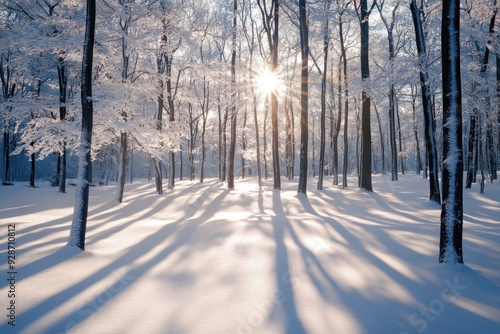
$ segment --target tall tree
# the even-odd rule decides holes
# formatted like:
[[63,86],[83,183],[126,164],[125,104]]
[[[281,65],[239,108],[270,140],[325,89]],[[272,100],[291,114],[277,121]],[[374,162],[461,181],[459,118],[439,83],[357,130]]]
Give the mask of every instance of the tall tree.
[[[2,52],[0,56],[0,77],[2,84],[2,93],[4,101],[7,102],[11,101],[14,96],[16,89],[16,84],[13,80],[12,75],[12,71],[10,63],[11,57],[11,53],[9,49],[5,56]],[[4,118],[3,141],[3,150],[4,170],[3,185],[11,185],[10,164],[10,126],[9,122],[10,114],[12,110],[12,106],[7,106],[6,109]]]
[[299,24],[300,34],[301,56],[301,95],[300,99],[301,107],[300,120],[301,138],[299,155],[300,159],[299,166],[299,172],[298,193],[306,194],[307,190],[308,151],[308,96],[309,92],[308,85],[308,70],[309,48],[309,37],[307,13],[306,4],[306,0],[299,0]]
[[330,38],[329,33],[329,15],[331,3],[331,0],[327,0],[324,5],[325,14],[325,18],[323,30],[323,67],[321,81],[321,105],[320,128],[320,144],[319,167],[317,190],[323,190],[323,181],[325,165],[325,157],[326,135],[326,101],[328,69],[329,42]]
[[398,181],[398,150],[396,144],[396,105],[397,107],[396,98],[394,64],[396,55],[396,51],[394,37],[394,29],[396,21],[396,13],[399,6],[399,2],[393,7],[389,22],[383,13],[383,9],[385,4],[385,0],[382,0],[376,3],[382,21],[387,32],[389,50],[390,74],[389,103],[389,139],[391,151],[391,175],[392,181]]
[[[261,12],[263,27],[266,34],[270,51],[270,71],[273,75],[277,75],[278,59],[279,26],[280,0],[270,0],[271,4],[269,9],[267,4],[268,0],[257,0],[257,3]],[[275,189],[281,189],[281,182],[278,137],[278,98],[276,90],[271,91],[271,112],[272,134],[272,146],[273,176],[274,180],[273,187]]]
[[237,53],[236,49],[237,27],[237,12],[238,8],[237,4],[237,0],[233,0],[233,12],[232,43],[231,66],[231,135],[230,147],[228,161],[228,189],[234,189],[234,179],[235,175],[234,166],[236,143],[237,110],[236,103],[236,61]]
[[[470,118],[467,158],[467,170],[465,188],[471,188],[471,183],[472,185],[474,175],[477,169],[474,160],[474,152],[479,152],[478,147],[479,137],[477,132],[480,125],[478,121],[479,115],[479,109],[476,105],[473,110],[473,113]],[[494,0],[493,7],[493,11],[490,17],[489,27],[488,31],[489,37],[483,51],[483,56],[481,60],[480,75],[480,79],[485,79],[487,73],[487,69],[493,34],[494,32],[495,21],[498,10],[497,4],[497,0]],[[485,84],[482,81],[479,85],[479,90],[477,95],[480,99],[484,99],[484,94],[488,92],[488,87],[480,87]],[[490,172],[492,175],[496,175],[496,166],[494,166],[493,159],[490,159]],[[491,146],[492,146],[493,140],[488,140],[490,144],[490,153],[493,158],[494,156]],[[487,122],[488,132],[489,133],[493,122]],[[474,83],[474,89],[475,91],[478,85]],[[489,105],[489,96],[485,100]]]
[[362,91],[362,104],[361,121],[362,133],[361,164],[360,187],[368,191],[372,191],[371,162],[371,126],[370,107],[371,99],[367,91],[366,85],[369,85],[370,72],[369,67],[369,16],[375,4],[375,0],[369,10],[368,8],[367,0],[361,0],[358,15],[360,23],[361,37],[361,50],[360,54],[361,60],[361,74],[364,85]]
[[442,176],[443,194],[441,217],[439,262],[450,263],[463,263],[462,239],[463,217],[463,162],[462,139],[462,114],[460,56],[460,0],[443,0],[441,38],[442,60],[442,83],[443,105],[443,172]]
[[96,0],[87,0],[86,5],[86,24],[82,64],[81,94],[82,116],[81,146],[79,156],[78,175],[76,189],[75,206],[68,245],[80,248],[81,250],[85,250],[85,238],[88,212],[89,198],[89,184],[91,169],[91,152],[93,121],[92,69],[93,65],[93,53],[95,38],[96,4]]
[[426,152],[426,161],[429,167],[429,200],[434,202],[441,203],[441,196],[438,176],[438,160],[436,138],[436,127],[434,117],[434,109],[432,99],[432,92],[430,86],[430,82],[425,38],[422,23],[422,10],[417,5],[416,0],[412,0],[410,6],[416,38],[416,42],[419,61],[420,82],[422,99],[422,103],[424,115],[424,132]]

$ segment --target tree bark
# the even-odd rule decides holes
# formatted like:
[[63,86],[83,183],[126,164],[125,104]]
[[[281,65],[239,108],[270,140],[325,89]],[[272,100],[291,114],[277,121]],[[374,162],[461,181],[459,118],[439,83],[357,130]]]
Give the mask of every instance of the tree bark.
[[[299,0],[299,11],[301,51],[301,114],[300,124],[301,134],[300,157],[300,169],[298,187],[298,193],[307,194],[308,152],[308,72],[309,43],[308,36],[308,27],[306,5],[306,0]],[[322,133],[324,134],[324,129]]]
[[319,163],[318,180],[317,189],[322,191],[323,187],[323,181],[325,165],[325,157],[326,135],[326,96],[327,84],[328,62],[329,40],[329,13],[330,5],[331,1],[325,1],[325,8],[326,16],[323,37],[323,49],[324,57],[323,70],[321,82],[321,105],[320,128],[320,146]]
[[95,37],[96,0],[87,0],[86,9],[86,24],[82,66],[81,98],[82,110],[82,124],[81,143],[80,158],[78,168],[78,176],[76,188],[75,204],[73,217],[68,245],[80,248],[81,250],[85,250],[85,238],[88,212],[89,196],[89,182],[91,171],[91,152],[93,117],[92,77],[93,56],[93,52]]
[[461,82],[460,71],[460,43],[459,39],[460,29],[460,8],[458,0],[443,1],[441,38],[442,58],[443,130],[443,173],[442,177],[443,193],[443,198],[441,216],[440,242],[439,263],[463,263],[462,242],[463,214],[463,167],[462,134]]
[[[361,188],[362,188],[368,191],[373,191],[372,186],[371,168],[372,163],[371,150],[371,128],[370,107],[371,99],[364,87],[362,93],[362,106],[361,125],[362,129],[361,170]],[[369,84],[370,73],[369,70],[369,13],[367,6],[367,0],[361,0],[361,14],[360,18],[361,34],[361,70],[362,78],[365,84]]]
[[423,29],[420,10],[417,5],[416,0],[412,0],[410,5],[416,37],[417,50],[419,59],[420,82],[421,86],[422,101],[424,116],[424,132],[426,148],[426,166],[428,166],[429,186],[429,200],[434,202],[441,203],[441,196],[438,176],[438,163],[437,146],[435,136],[436,127],[434,117],[434,110],[432,102],[432,93],[429,84],[429,77],[428,70],[426,46]]
[[236,142],[237,111],[236,104],[236,61],[237,53],[236,49],[237,27],[237,0],[233,0],[233,15],[232,46],[231,69],[231,132],[231,137],[228,161],[228,189],[234,189],[235,168],[234,167],[235,158]]

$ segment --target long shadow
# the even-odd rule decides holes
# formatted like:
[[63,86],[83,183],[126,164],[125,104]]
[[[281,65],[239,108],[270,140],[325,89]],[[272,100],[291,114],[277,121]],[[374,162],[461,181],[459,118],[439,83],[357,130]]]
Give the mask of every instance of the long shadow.
[[[62,305],[105,278],[125,267],[142,257],[154,246],[164,243],[167,238],[175,233],[177,234],[175,240],[151,259],[144,263],[128,271],[124,276],[125,288],[119,291],[113,285],[102,292],[99,296],[105,296],[109,298],[98,298],[98,308],[103,307],[119,295],[156,265],[162,261],[182,246],[189,242],[190,237],[199,226],[203,224],[211,217],[211,213],[216,211],[213,206],[218,207],[230,191],[224,191],[214,199],[210,208],[201,215],[193,219],[190,218],[197,212],[188,213],[176,221],[167,225],[129,248],[126,252],[111,264],[97,271],[76,284],[61,291],[28,310],[23,310],[22,317],[25,321],[18,321],[22,324],[32,323],[43,317],[52,305]],[[96,298],[81,307],[75,312],[60,320],[51,326],[49,332],[67,331],[69,327],[74,326],[91,316],[95,310]],[[11,327],[3,323],[0,327],[0,333],[4,333]],[[37,266],[52,264],[38,261]]]
[[[409,324],[405,323],[396,323],[390,318],[396,315],[401,316],[405,309],[411,313],[413,307],[411,303],[406,304],[386,298],[376,301],[370,298],[357,289],[345,290],[331,278],[327,271],[313,253],[302,244],[298,236],[289,224],[291,237],[301,251],[305,267],[308,268],[307,273],[319,292],[321,293],[326,289],[315,276],[315,270],[310,269],[312,263],[321,275],[338,294],[344,305],[348,306],[356,315],[364,314],[359,310],[370,304],[369,310],[376,310],[374,315],[368,317],[358,316],[356,319],[363,328],[366,333],[378,333],[390,327],[399,327],[398,331],[407,328]],[[417,280],[406,276],[366,249],[360,239],[347,230],[344,226],[333,219],[322,215],[317,212],[306,197],[299,197],[300,201],[306,212],[315,216],[336,230],[348,242],[352,249],[389,277],[392,281],[398,284],[411,294],[415,300],[423,299],[418,293],[431,289],[430,299],[422,302],[427,303],[437,297],[442,289],[432,280],[452,280],[455,273],[438,270],[437,276],[433,279],[428,277]],[[415,252],[407,248],[401,243],[394,240],[387,235],[383,227],[375,226],[366,226],[366,233],[376,237],[382,245],[393,252],[397,252],[397,256],[403,259],[411,259]],[[465,318],[490,326],[492,322],[481,315],[463,309],[458,313]],[[494,297],[479,302],[487,307],[495,306]],[[482,278],[486,285],[493,287],[493,283]]]
[[272,218],[272,223],[276,245],[276,260],[275,277],[278,290],[283,297],[280,305],[285,317],[285,333],[292,334],[296,334],[305,333],[305,330],[297,312],[294,294],[293,283],[290,279],[290,267],[288,257],[288,251],[284,241],[285,224],[289,224],[286,219],[286,215],[282,206],[280,192],[277,190],[273,190],[273,209],[275,214]]
[[[163,197],[159,202],[157,196],[152,196],[153,202],[157,202],[153,208],[138,218],[130,220],[125,223],[118,225],[114,225],[106,230],[93,235],[92,230],[97,229],[100,225],[105,225],[108,221],[102,222],[98,224],[91,224],[95,217],[89,217],[87,236],[86,244],[90,245],[93,241],[105,239],[117,232],[122,231],[128,227],[136,223],[146,219],[150,216],[164,209],[172,201],[176,199]],[[41,273],[40,269],[45,270],[62,262],[75,255],[70,252],[66,253],[67,248],[63,247],[55,252],[26,265],[20,268],[19,271],[24,279],[33,275]],[[195,213],[198,208],[202,206],[205,201],[209,196],[205,191],[213,188],[210,186],[203,192],[199,196],[191,205],[193,208],[191,215]],[[38,243],[29,247],[23,248],[23,252],[34,248],[38,248],[46,245],[66,242],[67,238],[52,239],[43,243]],[[120,219],[126,218],[128,210],[125,207],[124,210],[120,210],[110,217],[109,221]],[[181,220],[190,217],[189,206],[184,207],[185,213]],[[146,208],[150,205],[151,201],[145,201],[141,204],[141,208]],[[0,281],[0,288],[7,286],[8,281]],[[114,203],[103,206],[107,208],[115,207],[119,204]],[[57,227],[56,231],[67,229],[67,225]],[[189,193],[189,188],[179,191],[179,194]],[[133,200],[135,202],[141,202],[141,198]],[[56,220],[60,222],[63,218]],[[54,224],[54,220],[50,223]]]

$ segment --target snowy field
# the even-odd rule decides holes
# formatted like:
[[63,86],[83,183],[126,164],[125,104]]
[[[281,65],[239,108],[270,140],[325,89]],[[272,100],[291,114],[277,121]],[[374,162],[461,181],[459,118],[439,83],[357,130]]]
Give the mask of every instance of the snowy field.
[[[44,183],[34,190],[22,184],[0,188],[0,307],[2,311],[0,333],[222,333],[365,333],[369,334],[406,333],[500,333],[500,181],[486,185],[486,193],[480,195],[476,184],[464,194],[464,265],[437,265],[440,207],[428,201],[428,181],[414,175],[402,175],[399,182],[390,182],[390,176],[377,176],[373,178],[374,194],[357,189],[354,178],[348,190],[332,187],[330,178],[325,179],[326,191],[316,191],[316,179],[309,179],[308,197],[296,196],[296,181],[282,180],[283,191],[273,191],[269,180],[260,193],[255,179],[236,181],[236,190],[229,191],[216,180],[210,179],[204,184],[182,181],[162,196],[154,195],[154,183],[144,181],[126,185],[124,204],[114,201],[115,186],[92,188],[87,235],[87,250],[82,252],[66,247],[74,205],[74,187],[68,187],[68,194],[61,194]],[[16,252],[14,282],[7,261],[8,225],[14,225]],[[15,304],[15,327],[8,324],[11,301]]]

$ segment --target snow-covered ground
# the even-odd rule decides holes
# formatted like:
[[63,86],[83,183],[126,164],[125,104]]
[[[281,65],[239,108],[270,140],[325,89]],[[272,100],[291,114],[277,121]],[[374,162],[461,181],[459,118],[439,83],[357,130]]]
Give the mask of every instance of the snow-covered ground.
[[[114,201],[115,186],[92,188],[85,253],[66,247],[74,205],[74,187],[68,187],[68,194],[61,194],[44,183],[34,190],[22,184],[0,188],[0,310],[0,333],[343,333],[500,333],[500,182],[486,185],[486,194],[479,194],[477,186],[465,192],[464,245],[465,265],[437,265],[440,207],[427,201],[428,183],[419,176],[403,174],[398,182],[390,182],[390,176],[374,176],[374,193],[368,193],[355,187],[355,180],[351,180],[351,188],[344,191],[332,186],[328,177],[326,190],[316,191],[316,179],[309,179],[308,197],[296,196],[296,182],[282,179],[283,191],[272,191],[270,180],[260,192],[254,179],[236,181],[236,190],[229,191],[215,179],[202,184],[183,180],[162,196],[154,194],[154,184],[145,181],[127,185],[123,204]],[[14,283],[7,264],[8,225],[15,224],[15,243],[16,251]],[[8,324],[10,301],[15,301],[15,327]],[[8,297],[13,286],[16,297]]]

